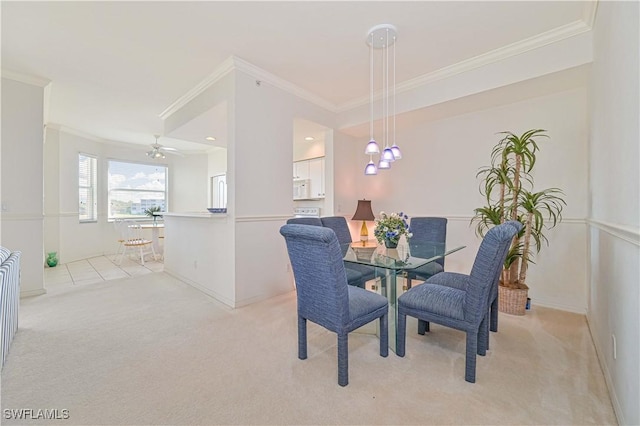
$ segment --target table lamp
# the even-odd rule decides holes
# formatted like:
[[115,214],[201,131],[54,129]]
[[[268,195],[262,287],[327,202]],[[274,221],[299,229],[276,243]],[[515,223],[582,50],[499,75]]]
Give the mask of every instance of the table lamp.
[[360,240],[363,246],[365,245],[368,238],[368,230],[366,225],[366,221],[374,221],[375,217],[372,211],[371,204],[371,200],[358,200],[357,210],[351,220],[363,220],[360,235]]

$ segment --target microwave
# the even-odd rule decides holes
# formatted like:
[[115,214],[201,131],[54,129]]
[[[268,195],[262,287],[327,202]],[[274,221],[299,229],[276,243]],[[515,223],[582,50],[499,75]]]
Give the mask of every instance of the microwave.
[[311,183],[309,179],[299,179],[293,181],[293,199],[298,200],[309,199],[310,197]]

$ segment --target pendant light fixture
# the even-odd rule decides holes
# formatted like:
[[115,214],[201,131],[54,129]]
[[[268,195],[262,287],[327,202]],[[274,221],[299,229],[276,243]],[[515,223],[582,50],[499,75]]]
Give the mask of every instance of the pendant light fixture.
[[[376,175],[378,169],[389,169],[394,161],[402,158],[401,152],[395,141],[395,130],[396,126],[395,117],[396,108],[395,103],[395,77],[396,73],[395,64],[395,44],[397,37],[397,31],[394,25],[388,24],[381,24],[373,27],[368,31],[367,43],[370,48],[370,140],[365,149],[365,154],[370,156],[370,160],[365,169],[365,175]],[[381,52],[380,80],[382,136],[382,143],[384,147],[377,165],[373,162],[373,154],[380,154],[380,148],[374,137],[374,109],[375,77],[374,73],[375,63],[374,58],[376,49]],[[389,49],[393,45],[392,62],[392,70],[390,66]],[[392,124],[393,128],[391,132],[389,120],[393,116]],[[390,106],[390,94],[392,95],[393,100]]]

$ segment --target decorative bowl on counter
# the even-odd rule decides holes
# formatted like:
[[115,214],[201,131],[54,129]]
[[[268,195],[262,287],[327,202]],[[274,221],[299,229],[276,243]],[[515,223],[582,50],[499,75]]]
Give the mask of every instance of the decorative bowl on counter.
[[227,208],[207,208],[207,210],[211,213],[227,213]]

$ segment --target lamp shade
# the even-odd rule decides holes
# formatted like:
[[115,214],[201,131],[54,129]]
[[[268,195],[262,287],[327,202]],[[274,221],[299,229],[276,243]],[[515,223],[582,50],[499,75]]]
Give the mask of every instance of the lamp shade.
[[366,200],[358,200],[358,203],[356,211],[353,216],[351,220],[374,221],[375,217],[372,211],[371,200]]

